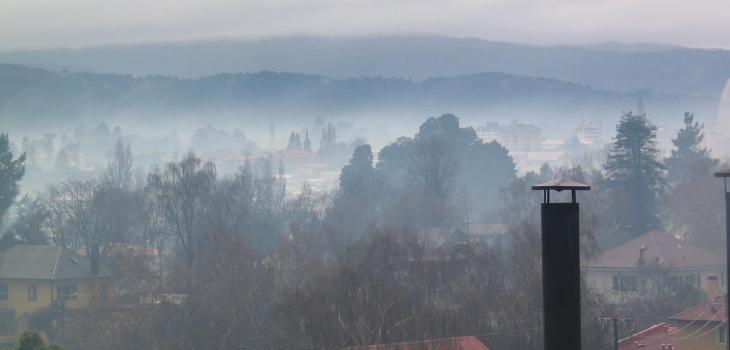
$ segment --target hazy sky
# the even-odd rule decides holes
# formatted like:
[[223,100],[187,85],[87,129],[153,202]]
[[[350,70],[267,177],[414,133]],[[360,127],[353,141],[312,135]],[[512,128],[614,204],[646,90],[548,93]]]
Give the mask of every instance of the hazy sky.
[[542,44],[577,44],[603,41],[658,42],[700,47],[720,47],[730,49],[730,0],[401,0],[267,0],[263,1],[233,0],[0,0],[0,49],[71,47],[158,41],[213,38],[264,37],[298,34],[329,35],[357,35],[397,33],[428,33],[455,36],[469,36],[492,40]]

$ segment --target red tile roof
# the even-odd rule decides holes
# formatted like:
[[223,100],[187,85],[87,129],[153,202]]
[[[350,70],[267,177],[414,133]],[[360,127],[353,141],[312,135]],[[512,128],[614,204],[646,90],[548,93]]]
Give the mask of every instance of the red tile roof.
[[665,344],[674,345],[674,349],[678,349],[679,337],[678,331],[680,327],[666,323],[661,323],[623,339],[619,340],[619,350],[632,350],[636,349],[649,350],[663,350],[661,346]]
[[474,336],[463,336],[444,339],[429,340],[408,342],[392,343],[388,344],[359,346],[343,348],[339,350],[491,350]]
[[691,321],[714,322],[723,322],[727,321],[726,303],[725,295],[718,295],[713,300],[709,300],[684,310],[670,318],[671,320],[680,321]]
[[584,267],[589,268],[638,268],[640,258],[640,251],[644,249],[643,258],[646,266],[651,266],[669,268],[684,268],[719,265],[725,264],[725,260],[721,257],[696,246],[665,233],[652,231],[630,241],[601,253],[594,259],[586,263]]

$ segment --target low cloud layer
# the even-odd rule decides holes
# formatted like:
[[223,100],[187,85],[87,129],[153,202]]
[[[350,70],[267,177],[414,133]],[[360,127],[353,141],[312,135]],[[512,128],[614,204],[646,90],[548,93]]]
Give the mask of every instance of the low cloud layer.
[[361,35],[399,33],[427,33],[454,36],[469,36],[492,40],[539,44],[578,44],[604,41],[657,42],[698,47],[730,48],[730,4],[725,0],[704,0],[691,2],[676,0],[396,0],[279,0],[253,1],[218,0],[64,0],[4,0],[0,13],[0,50],[125,44],[130,43],[217,38],[252,38],[291,35]]

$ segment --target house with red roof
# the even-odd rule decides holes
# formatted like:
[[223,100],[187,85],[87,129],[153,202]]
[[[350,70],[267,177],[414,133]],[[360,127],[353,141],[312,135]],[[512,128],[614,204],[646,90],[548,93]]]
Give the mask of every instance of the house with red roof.
[[588,286],[603,295],[610,303],[622,303],[634,300],[644,295],[656,294],[661,287],[671,290],[679,290],[689,286],[708,291],[708,277],[713,276],[719,279],[721,289],[725,287],[725,262],[724,258],[666,233],[652,231],[623,244],[603,252],[590,261],[584,262],[582,269]]
[[343,348],[339,350],[491,350],[474,336],[462,336],[449,338],[395,343],[359,346]]
[[727,349],[727,308],[726,296],[718,293],[719,281],[712,277],[708,282],[710,290],[708,300],[684,310],[671,317],[667,322],[659,324],[620,340],[619,345],[619,350],[722,350]]
[[715,295],[704,302],[687,309],[671,317],[670,321],[674,323],[678,328],[676,334],[678,337],[678,347],[675,349],[690,350],[716,350],[727,349],[727,310],[726,295]]
[[[675,325],[665,322],[653,326],[619,341],[619,350],[678,350],[679,338],[678,332],[679,328]],[[672,349],[666,349],[671,345]]]

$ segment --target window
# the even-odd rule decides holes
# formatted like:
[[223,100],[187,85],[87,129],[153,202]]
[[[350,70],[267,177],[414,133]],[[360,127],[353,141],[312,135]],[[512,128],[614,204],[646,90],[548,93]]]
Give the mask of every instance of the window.
[[35,285],[28,285],[27,288],[27,297],[28,301],[34,302],[37,301],[37,286]]
[[623,291],[621,292],[632,291],[636,291],[638,288],[638,284],[636,276],[625,276],[617,275],[613,277],[613,289],[617,291]]
[[681,278],[681,276],[668,276],[666,279],[666,283],[670,288],[675,289],[680,287],[682,283]]
[[57,295],[59,299],[65,301],[76,300],[78,293],[76,284],[63,284],[57,286]]
[[635,291],[638,289],[637,278],[634,276],[622,276],[621,281],[621,290],[624,291]]
[[718,343],[723,344],[726,342],[726,332],[727,330],[725,326],[722,326],[718,328],[718,333],[717,331],[718,339],[717,337]]
[[15,333],[15,312],[12,310],[0,310],[0,335],[11,335]]
[[9,296],[8,284],[7,286],[7,284],[0,284],[0,300],[8,300]]
[[685,285],[690,286],[692,286],[696,288],[699,288],[699,284],[700,280],[699,275],[695,274],[691,274],[693,275],[686,275],[684,281]]

